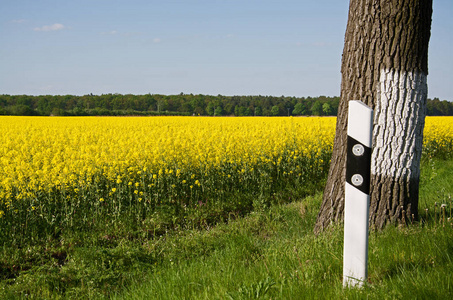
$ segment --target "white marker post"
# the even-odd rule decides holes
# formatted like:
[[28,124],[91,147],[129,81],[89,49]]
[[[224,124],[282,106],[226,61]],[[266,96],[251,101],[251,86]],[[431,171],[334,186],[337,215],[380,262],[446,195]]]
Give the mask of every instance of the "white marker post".
[[373,110],[360,101],[354,100],[349,101],[347,136],[348,134],[347,147],[346,178],[345,189],[344,243],[343,268],[343,287],[354,286],[362,286],[367,277],[368,243],[368,227],[370,196],[370,172],[373,120]]

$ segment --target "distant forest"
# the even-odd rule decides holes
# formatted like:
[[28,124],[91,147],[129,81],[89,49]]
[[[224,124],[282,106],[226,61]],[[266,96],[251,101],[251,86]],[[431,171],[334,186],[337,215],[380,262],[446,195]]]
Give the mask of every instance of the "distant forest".
[[[179,115],[190,116],[194,115],[209,116],[337,116],[339,97],[329,97],[325,96],[313,97],[301,97],[247,96],[197,95],[181,93],[177,95],[170,95],[148,94],[144,95],[120,94],[86,95],[82,96],[66,95],[43,95],[39,96],[19,95],[0,95],[0,115],[52,116],[126,116]],[[441,101],[437,98],[427,100],[427,114],[431,116],[453,116],[453,103],[445,100]]]

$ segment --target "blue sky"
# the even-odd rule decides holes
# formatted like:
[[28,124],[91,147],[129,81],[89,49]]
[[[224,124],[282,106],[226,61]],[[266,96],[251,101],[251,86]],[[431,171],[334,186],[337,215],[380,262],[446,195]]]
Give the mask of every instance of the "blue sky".
[[[105,93],[164,94],[192,93],[196,94],[300,96],[340,95],[340,67],[349,0],[320,0],[314,1],[292,0],[182,0],[178,1],[128,0],[0,0],[0,94],[101,94]],[[453,0],[435,0],[429,55],[429,97],[453,100]]]

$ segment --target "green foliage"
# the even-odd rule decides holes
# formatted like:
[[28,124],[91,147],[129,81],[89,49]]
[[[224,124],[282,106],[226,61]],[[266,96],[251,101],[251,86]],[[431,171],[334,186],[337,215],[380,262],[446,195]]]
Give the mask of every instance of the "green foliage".
[[306,107],[304,103],[300,102],[296,104],[293,111],[292,112],[293,115],[306,115],[307,113]]
[[445,100],[441,101],[440,100],[439,98],[434,98],[433,100],[429,99],[428,98],[427,105],[427,115],[432,116],[453,116],[453,102]]
[[256,106],[254,112],[255,116],[261,116],[263,115],[263,111],[261,107],[259,105],[257,108]]
[[[314,97],[306,97],[243,96],[219,96],[184,94],[182,93],[177,95],[161,95],[157,94],[135,95],[110,94],[77,96],[69,95],[54,96],[50,95],[33,96],[23,95],[0,95],[0,115],[48,115],[75,116],[102,115],[207,115],[226,116],[230,115],[243,116],[272,116],[276,115],[285,116],[289,113],[293,115],[326,115],[333,116],[337,115],[340,97],[328,97],[324,96]],[[427,116],[453,116],[453,102],[435,98],[427,100]]]
[[315,116],[321,116],[323,113],[322,107],[323,108],[321,101],[317,101],[312,105],[311,110],[311,114]]
[[37,114],[37,112],[30,107],[30,106],[22,104],[17,104],[19,105],[15,105],[9,106],[4,108],[5,115],[28,116],[38,115]]
[[271,110],[271,114],[274,116],[276,116],[280,115],[279,107],[277,105],[273,105],[275,106],[272,106]]
[[336,115],[340,97],[329,97],[323,96],[306,98],[265,96],[223,96],[197,95],[181,93],[177,95],[161,95],[157,94],[135,95],[110,94],[96,95],[91,94],[82,96],[66,95],[57,96],[47,95],[36,96],[20,95],[0,95],[0,115],[83,116],[100,116],[147,115],[193,115],[228,116],[232,115],[239,116],[288,116],[288,111],[294,115],[307,114],[314,103],[318,102],[322,105],[327,103],[332,107],[328,115]]
[[221,106],[218,106],[216,107],[214,112],[216,116],[220,116],[223,115],[223,110]]
[[328,103],[324,103],[322,106],[322,110],[324,115],[330,115],[332,110],[331,105]]

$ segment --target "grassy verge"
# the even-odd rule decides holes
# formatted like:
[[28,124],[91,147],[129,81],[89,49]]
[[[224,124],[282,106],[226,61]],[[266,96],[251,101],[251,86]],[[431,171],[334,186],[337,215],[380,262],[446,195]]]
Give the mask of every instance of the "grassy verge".
[[[453,186],[452,160],[432,160],[424,162],[420,205],[422,221],[409,227],[389,227],[382,232],[372,232],[369,242],[369,280],[363,289],[342,289],[342,245],[343,233],[341,227],[334,227],[317,237],[313,235],[312,230],[321,199],[321,193],[287,205],[273,207],[269,210],[255,212],[245,218],[201,232],[185,232],[173,241],[177,249],[183,249],[165,260],[147,276],[126,289],[124,293],[117,295],[114,299],[365,299],[451,299],[453,295],[452,277],[453,259],[453,229],[450,209]],[[204,249],[204,254],[191,249]],[[190,250],[186,248],[188,244],[192,245]],[[442,204],[446,204],[445,209],[441,209]]]
[[369,281],[363,290],[343,290],[342,285],[342,227],[334,227],[316,238],[311,232],[319,207],[321,195],[297,199],[298,190],[288,191],[273,196],[287,199],[291,195],[295,201],[289,204],[266,206],[267,202],[255,203],[253,212],[243,218],[232,212],[226,222],[215,226],[208,224],[194,228],[181,228],[157,234],[151,237],[125,231],[121,224],[113,226],[108,224],[95,230],[79,231],[67,231],[17,247],[4,246],[0,251],[0,299],[26,299],[90,299],[105,298],[128,299],[279,299],[345,298],[398,299],[410,298],[448,299],[453,297],[452,277],[453,235],[451,223],[451,196],[453,192],[453,160],[430,159],[423,162],[421,179],[420,206],[422,222],[406,228],[389,227],[384,232],[370,234]]
[[[187,251],[168,259],[143,280],[127,288],[127,292],[116,297],[116,299],[349,299],[403,299],[407,298],[426,299],[448,299],[452,297],[451,276],[452,260],[451,253],[453,244],[451,226],[445,227],[440,226],[401,228],[389,228],[383,233],[372,235],[370,239],[369,281],[362,290],[342,289],[342,228],[334,228],[315,239],[311,231],[312,221],[306,221],[314,218],[315,207],[303,201],[289,205],[273,208],[269,213],[257,213],[227,226],[220,226],[195,238],[183,237],[179,239],[182,244],[193,243],[203,237],[197,248],[210,247],[211,242],[216,244],[209,253],[195,257],[187,255]],[[318,201],[319,196],[305,200]],[[215,236],[229,237],[223,241]]]

